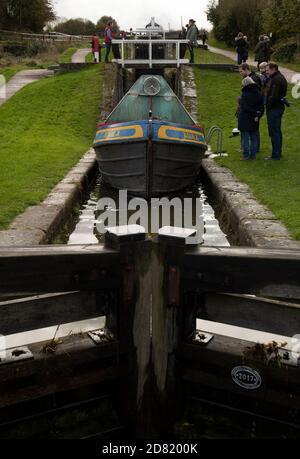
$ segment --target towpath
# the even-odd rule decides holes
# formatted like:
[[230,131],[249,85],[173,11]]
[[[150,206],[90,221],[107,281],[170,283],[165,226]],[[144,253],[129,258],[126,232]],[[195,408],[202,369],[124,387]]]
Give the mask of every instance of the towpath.
[[91,49],[89,48],[82,48],[84,49],[79,49],[73,54],[72,59],[72,63],[85,63],[85,59],[87,55],[91,52]]
[[1,91],[5,97],[1,97],[2,94],[0,92],[0,106],[2,105],[13,96],[21,89],[31,83],[46,77],[53,76],[54,72],[44,69],[31,69],[29,70],[24,70],[19,72],[10,79],[6,86],[4,93],[3,88]]
[[[235,61],[236,62],[237,57],[235,52],[217,48],[210,46],[209,45],[209,50],[214,53],[222,55],[227,57]],[[290,83],[294,82],[292,80],[293,76],[297,74],[298,73],[294,71],[287,68],[283,67],[280,66],[280,70],[284,75],[288,81]],[[256,67],[257,63],[252,59],[251,58],[246,62],[250,65],[252,65]]]

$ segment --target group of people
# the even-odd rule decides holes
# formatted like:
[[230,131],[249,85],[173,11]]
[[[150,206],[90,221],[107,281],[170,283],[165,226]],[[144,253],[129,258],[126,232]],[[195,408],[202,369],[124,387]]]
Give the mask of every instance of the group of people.
[[[109,61],[109,57],[112,45],[112,41],[115,37],[115,34],[113,30],[113,24],[112,22],[108,22],[104,32],[104,36],[105,56],[105,62],[108,63]],[[92,52],[94,56],[94,59],[95,63],[99,63],[100,60],[101,62],[101,51],[102,45],[100,45],[100,42],[99,35],[95,33],[94,35],[91,43],[92,47]],[[120,36],[121,38],[125,38],[124,33],[125,35],[125,32],[121,32]]]
[[[271,58],[273,51],[270,39],[268,35],[261,35],[257,44],[254,50],[255,54],[255,59],[258,63],[258,71],[259,69],[259,65],[263,62],[269,62]],[[239,66],[243,63],[246,63],[249,57],[249,52],[250,46],[248,41],[248,37],[241,32],[240,32],[235,39],[235,44],[237,55],[237,62]]]
[[237,112],[238,124],[238,128],[241,133],[243,155],[242,160],[255,160],[260,148],[260,121],[266,111],[269,134],[272,144],[272,155],[264,159],[269,160],[280,160],[282,156],[282,135],[281,124],[286,105],[289,105],[286,97],[288,84],[286,79],[280,71],[276,63],[261,62],[259,66],[260,73],[253,72],[247,63],[240,64],[239,71],[242,78],[242,93],[238,100],[239,104]]

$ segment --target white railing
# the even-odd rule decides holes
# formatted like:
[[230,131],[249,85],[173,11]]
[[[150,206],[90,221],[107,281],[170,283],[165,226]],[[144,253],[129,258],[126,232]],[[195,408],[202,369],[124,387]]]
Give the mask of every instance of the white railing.
[[[140,64],[147,65],[151,68],[155,65],[167,65],[179,67],[184,64],[186,64],[190,61],[188,59],[180,58],[180,45],[187,46],[189,42],[188,40],[160,39],[152,40],[150,36],[150,39],[124,39],[120,40],[116,39],[112,41],[113,45],[118,45],[120,50],[120,59],[113,59],[113,62],[120,64],[123,68],[127,66]],[[148,57],[136,58],[136,50],[139,45],[148,45],[148,51],[147,53]],[[164,49],[164,57],[160,59],[155,58],[153,51],[155,45],[163,45]]]

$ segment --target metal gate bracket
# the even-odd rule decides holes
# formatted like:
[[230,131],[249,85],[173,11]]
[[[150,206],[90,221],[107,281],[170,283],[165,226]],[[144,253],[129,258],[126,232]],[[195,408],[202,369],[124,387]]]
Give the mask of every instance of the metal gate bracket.
[[99,345],[100,344],[106,344],[115,341],[115,339],[113,335],[109,330],[105,329],[98,329],[100,330],[93,331],[88,333],[88,335],[92,340],[95,344]]
[[209,333],[200,331],[201,330],[196,330],[192,336],[192,342],[198,344],[203,345],[207,345],[214,337],[215,336]]
[[32,359],[34,358],[32,353],[31,352],[28,347],[24,346],[26,347],[22,347],[11,349],[5,350],[0,352],[0,366],[2,365],[11,364],[27,360]]
[[287,350],[288,349],[280,348],[278,351],[278,355],[281,359],[282,363],[285,365],[291,366],[298,367],[300,368],[300,354],[296,352]]

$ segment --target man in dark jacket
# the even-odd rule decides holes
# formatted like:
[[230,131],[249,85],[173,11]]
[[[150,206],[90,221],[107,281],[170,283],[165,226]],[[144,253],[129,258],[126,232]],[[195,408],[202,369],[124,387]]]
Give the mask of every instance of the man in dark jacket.
[[241,132],[243,152],[243,156],[242,160],[255,160],[258,148],[258,143],[259,121],[263,111],[263,98],[260,91],[251,77],[245,77],[242,82],[243,87],[240,102],[240,110],[238,116],[238,128]]
[[269,63],[267,67],[267,73],[269,76],[271,81],[266,103],[269,134],[272,142],[272,156],[265,159],[280,160],[282,155],[282,132],[281,128],[282,118],[285,110],[285,106],[288,84],[286,79],[283,74],[279,71],[277,63]]
[[259,38],[259,41],[256,46],[254,52],[255,50],[255,61],[257,61],[257,66],[258,70],[261,63],[267,61],[267,52],[265,38],[262,34]]
[[208,39],[208,35],[206,31],[204,30],[202,34],[202,40],[203,46],[206,46],[206,43]]
[[270,62],[271,56],[272,55],[274,51],[271,45],[271,43],[270,39],[267,35],[264,37],[265,47],[265,58],[266,62]]

